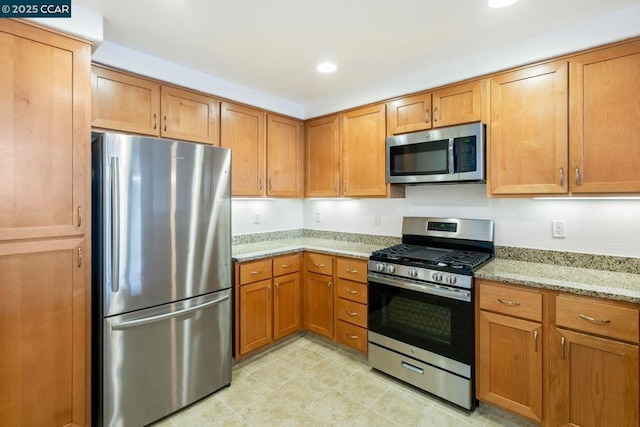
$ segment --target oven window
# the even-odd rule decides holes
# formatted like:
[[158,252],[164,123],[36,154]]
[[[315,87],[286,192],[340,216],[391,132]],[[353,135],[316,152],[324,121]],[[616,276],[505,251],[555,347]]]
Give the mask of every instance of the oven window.
[[386,327],[403,329],[409,334],[446,345],[451,345],[451,310],[442,306],[422,302],[402,296],[389,297],[388,300],[383,306],[384,312],[382,318],[383,323]]
[[390,157],[390,175],[394,176],[413,175],[427,175],[448,173],[448,154],[449,140],[437,141],[404,145],[390,147],[389,153]]

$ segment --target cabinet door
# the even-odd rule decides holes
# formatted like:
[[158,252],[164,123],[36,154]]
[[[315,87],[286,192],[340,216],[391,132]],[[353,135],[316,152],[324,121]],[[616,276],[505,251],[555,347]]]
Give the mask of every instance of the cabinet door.
[[311,197],[340,196],[340,116],[336,115],[320,119],[305,122],[305,197]]
[[273,311],[271,278],[258,282],[240,286],[240,332],[240,353],[243,355],[270,343],[273,341],[272,329]]
[[261,196],[265,194],[265,113],[259,110],[222,101],[221,108],[221,135],[220,146],[232,149],[232,196]]
[[567,168],[568,160],[568,92],[568,64],[564,60],[496,76],[491,79],[490,140],[489,160],[490,180],[490,192],[495,195],[526,194],[558,194],[567,192],[569,175]]
[[3,19],[0,25],[0,92],[2,96],[0,118],[0,241],[19,239],[80,235],[84,233],[88,208],[87,193],[90,131],[90,47],[86,44],[14,21]]
[[268,115],[267,120],[267,196],[299,197],[303,196],[303,159],[302,122],[274,115]]
[[162,114],[161,133],[163,137],[218,145],[219,125],[219,101],[214,98],[181,89],[163,86],[161,90],[161,110]]
[[342,194],[347,197],[356,196],[384,196],[388,193],[385,178],[386,155],[385,150],[385,104],[363,108],[343,114],[342,123],[342,161],[343,183]]
[[326,276],[313,273],[307,273],[305,279],[304,317],[306,329],[327,337],[333,339],[334,331],[333,300],[333,280],[331,276]]
[[543,342],[542,340],[542,324],[487,312],[479,311],[479,332],[477,354],[478,377],[476,386],[478,399],[500,406],[538,422],[542,422],[542,398],[543,394],[542,383],[543,376],[542,367]]
[[92,110],[92,126],[102,128],[155,136],[160,136],[160,85],[154,82],[103,68],[93,65],[91,74]]
[[597,51],[572,58],[570,73],[570,104],[571,126],[570,131],[571,173],[571,192],[576,193],[611,193],[640,192],[640,101],[640,40],[635,42]]
[[487,109],[482,100],[486,97],[487,81],[474,81],[448,87],[432,92],[432,107],[433,111],[432,115],[433,127],[440,127],[479,121],[483,120],[483,109]]
[[273,327],[274,339],[278,339],[295,332],[301,329],[301,288],[300,273],[294,273],[279,277],[274,278],[274,310]]
[[432,103],[431,93],[424,93],[416,95],[405,97],[399,99],[388,103],[387,122],[387,134],[392,135],[429,129],[432,127],[432,123],[431,101]]
[[64,426],[85,424],[85,350],[86,346],[85,315],[85,261],[87,253],[83,241],[77,239],[0,245],[0,369],[0,426]]
[[551,328],[550,363],[550,396],[549,425],[556,426],[603,427],[636,427],[640,425],[639,416],[640,399],[639,394],[639,356],[638,346],[555,328]]

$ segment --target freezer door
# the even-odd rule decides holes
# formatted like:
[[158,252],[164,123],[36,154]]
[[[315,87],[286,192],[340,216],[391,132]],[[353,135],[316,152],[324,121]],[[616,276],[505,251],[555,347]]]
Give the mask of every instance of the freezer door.
[[130,426],[142,426],[159,419],[231,383],[231,313],[230,290],[224,290],[213,294],[125,315],[104,319],[102,425],[123,427]]
[[102,177],[98,182],[99,223],[96,227],[100,235],[97,250],[102,252],[98,257],[103,260],[101,273],[103,316],[109,316],[214,292],[231,286],[230,176],[231,158],[230,150],[201,144],[106,133],[101,139],[100,155],[101,159],[94,171]]

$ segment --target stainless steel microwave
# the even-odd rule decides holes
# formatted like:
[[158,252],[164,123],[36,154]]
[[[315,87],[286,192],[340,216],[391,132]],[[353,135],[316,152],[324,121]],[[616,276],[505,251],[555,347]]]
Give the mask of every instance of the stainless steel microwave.
[[426,183],[485,182],[485,125],[480,122],[473,123],[393,136],[386,139],[386,179],[388,183],[408,185]]

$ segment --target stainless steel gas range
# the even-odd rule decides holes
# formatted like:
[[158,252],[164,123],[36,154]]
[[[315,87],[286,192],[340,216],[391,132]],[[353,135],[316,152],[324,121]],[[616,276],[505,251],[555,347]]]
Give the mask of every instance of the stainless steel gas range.
[[494,256],[494,221],[463,219],[419,217],[405,217],[403,221],[402,244],[374,252],[369,259],[368,284],[369,288],[368,337],[369,364],[374,368],[422,389],[463,408],[470,410],[475,408],[474,381],[474,309],[473,272]]

